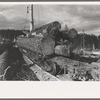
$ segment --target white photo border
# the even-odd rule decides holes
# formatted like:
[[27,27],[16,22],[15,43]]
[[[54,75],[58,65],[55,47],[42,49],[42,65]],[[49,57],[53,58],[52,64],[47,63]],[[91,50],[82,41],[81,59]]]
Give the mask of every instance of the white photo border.
[[[1,81],[0,84],[0,98],[18,98],[16,99],[20,98],[25,99],[23,98],[28,98],[32,99],[37,98],[43,99],[41,98],[48,98],[52,99],[57,98],[63,98],[61,99],[68,98],[100,98],[100,82],[74,82],[70,81],[72,82],[67,81],[65,82],[66,81],[56,82],[39,82],[27,81],[23,82],[15,81],[17,82],[13,81],[12,82],[10,81]],[[72,4],[77,5],[100,5],[100,2],[96,1],[97,2],[1,2],[0,4],[15,4],[13,5],[20,4],[28,4],[32,3],[37,4],[62,4],[71,5],[69,4],[74,5]]]

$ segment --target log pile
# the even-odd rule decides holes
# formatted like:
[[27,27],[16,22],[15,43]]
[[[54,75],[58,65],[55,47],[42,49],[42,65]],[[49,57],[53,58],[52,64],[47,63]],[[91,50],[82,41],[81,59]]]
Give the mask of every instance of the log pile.
[[[59,75],[59,71],[57,71],[58,69],[63,70],[64,70],[64,73],[62,74],[66,74],[70,80],[88,81],[97,80],[94,76],[96,75],[94,74],[97,70],[95,72],[95,69],[97,69],[99,65],[98,66],[95,64],[89,64],[85,62],[82,62],[75,60],[70,59],[70,55],[72,51],[72,44],[71,39],[72,39],[77,35],[77,31],[75,29],[67,30],[67,33],[63,35],[68,36],[68,39],[64,39],[62,35],[62,32],[60,31],[60,27],[59,23],[53,24],[55,23],[51,23],[36,30],[30,35],[30,37],[21,39],[22,38],[18,38],[17,41],[17,42],[22,53],[25,55],[35,63],[30,69],[34,72],[39,79],[39,80],[43,81],[52,80],[59,80],[59,79],[55,77]],[[38,34],[40,33],[44,36],[42,37],[40,37],[34,35],[37,34]],[[51,76],[54,75],[56,75],[55,76]]]

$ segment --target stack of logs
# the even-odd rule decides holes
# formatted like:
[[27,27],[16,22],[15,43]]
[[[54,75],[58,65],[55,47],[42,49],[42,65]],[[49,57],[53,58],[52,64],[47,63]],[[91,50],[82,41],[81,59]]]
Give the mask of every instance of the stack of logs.
[[[98,73],[99,65],[98,63],[94,63],[90,64],[83,62],[81,62],[74,60],[68,58],[70,55],[72,43],[70,41],[66,40],[68,42],[64,42],[64,40],[60,41],[56,41],[55,39],[57,38],[55,36],[60,33],[59,32],[61,27],[57,27],[60,26],[59,23],[56,23],[56,27],[51,25],[55,25],[54,23],[51,23],[36,30],[36,32],[41,33],[43,33],[43,37],[32,36],[35,34],[33,34],[28,38],[22,38],[24,39],[18,38],[17,42],[21,51],[23,54],[24,55],[28,57],[34,62],[36,63],[35,65],[30,68],[37,76],[41,81],[46,80],[60,80],[57,78],[54,77],[56,76],[53,76],[50,74],[56,75],[59,73],[56,70],[58,67],[67,71],[65,73],[69,75],[72,80],[100,80],[98,77],[97,72],[100,76],[100,73]],[[74,38],[76,34],[77,33],[73,30],[68,32],[68,36]],[[52,57],[51,56],[51,55],[56,55]],[[48,72],[51,73],[51,74],[46,73]],[[52,28],[54,27],[54,29]],[[44,69],[45,71],[43,71]],[[46,70],[47,72],[45,72]],[[42,29],[42,32],[41,31]],[[58,43],[59,42],[61,43]]]

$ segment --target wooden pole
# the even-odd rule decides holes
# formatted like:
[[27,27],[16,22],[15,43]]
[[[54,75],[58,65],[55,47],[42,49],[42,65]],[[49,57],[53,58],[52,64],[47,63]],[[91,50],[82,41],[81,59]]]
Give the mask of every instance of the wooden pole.
[[85,47],[85,34],[83,29],[83,50]]
[[31,6],[31,18],[32,30],[34,30],[34,23],[33,12],[33,3]]

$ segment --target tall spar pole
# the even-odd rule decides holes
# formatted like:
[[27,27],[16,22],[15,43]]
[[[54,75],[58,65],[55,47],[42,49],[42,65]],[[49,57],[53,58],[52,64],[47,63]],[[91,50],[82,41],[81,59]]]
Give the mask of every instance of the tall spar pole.
[[34,23],[33,12],[33,3],[31,6],[31,18],[32,30],[34,30]]
[[83,54],[84,56],[84,52],[85,44],[85,37],[84,28],[83,31]]
[[85,35],[84,37],[85,33],[84,35],[84,29],[83,31],[83,50],[85,47]]

